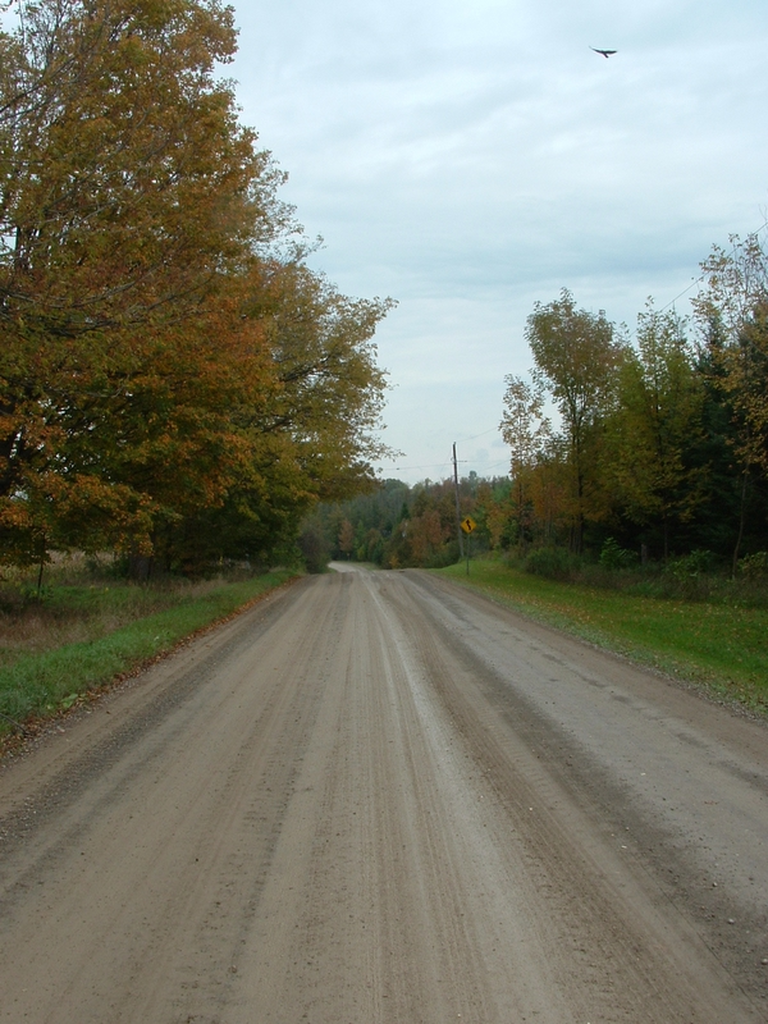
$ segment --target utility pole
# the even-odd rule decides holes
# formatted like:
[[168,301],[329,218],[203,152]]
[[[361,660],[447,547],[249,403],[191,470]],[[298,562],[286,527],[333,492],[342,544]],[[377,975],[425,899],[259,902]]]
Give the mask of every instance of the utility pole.
[[463,561],[464,556],[463,533],[461,526],[461,521],[459,492],[458,465],[456,445],[454,441],[453,446],[454,487],[455,491],[456,523],[458,540],[459,544],[460,557]]

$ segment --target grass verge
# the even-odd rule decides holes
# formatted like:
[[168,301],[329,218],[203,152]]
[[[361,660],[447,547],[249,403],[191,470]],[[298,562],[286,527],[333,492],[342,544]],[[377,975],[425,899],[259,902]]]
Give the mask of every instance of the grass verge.
[[[114,614],[113,607],[125,608],[126,594],[119,588],[112,588],[113,596],[104,601],[108,588],[102,588],[102,615],[96,616],[90,631],[102,635],[46,650],[26,651],[4,651],[4,663],[0,668],[0,735],[27,731],[35,721],[69,709],[117,678],[124,677],[150,661],[170,651],[185,638],[228,617],[294,577],[296,573],[285,570],[273,572],[246,581],[220,584],[207,588],[204,593],[183,591],[161,597],[164,609],[134,619],[104,633],[104,621]],[[48,615],[54,617],[62,599],[60,595],[51,597]],[[94,604],[93,587],[90,594],[81,595],[82,602]],[[78,601],[74,593],[70,593],[71,605],[77,607]],[[137,602],[137,610],[145,602]]]
[[438,570],[438,574],[468,586],[535,619],[556,626],[597,645],[706,689],[711,695],[728,702],[736,702],[761,715],[768,715],[768,609],[633,596],[617,591],[546,580],[509,567],[499,561],[479,560],[471,562],[468,576],[465,563]]

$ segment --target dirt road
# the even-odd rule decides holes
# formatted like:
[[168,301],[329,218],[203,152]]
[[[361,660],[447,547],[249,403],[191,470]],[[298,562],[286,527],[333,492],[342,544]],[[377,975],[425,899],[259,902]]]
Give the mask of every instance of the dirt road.
[[0,771],[0,1021],[63,1024],[438,1024],[603,1024],[607,1022],[750,1024],[768,1021],[768,734],[764,726],[733,715],[663,681],[424,574],[351,571],[303,580],[186,648],[48,736]]

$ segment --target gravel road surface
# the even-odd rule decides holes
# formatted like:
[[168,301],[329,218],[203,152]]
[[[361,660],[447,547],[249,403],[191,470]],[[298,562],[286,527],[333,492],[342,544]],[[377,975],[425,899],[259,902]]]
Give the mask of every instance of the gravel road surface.
[[525,619],[425,572],[376,573],[351,569],[295,582],[67,720],[0,768],[0,1022],[45,1024],[569,1024],[764,1024],[768,1019],[768,747],[766,726],[728,712],[667,681]]

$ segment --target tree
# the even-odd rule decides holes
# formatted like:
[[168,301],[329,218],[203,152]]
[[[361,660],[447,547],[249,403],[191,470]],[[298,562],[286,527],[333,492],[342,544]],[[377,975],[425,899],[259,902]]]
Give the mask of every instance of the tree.
[[756,234],[742,241],[738,236],[731,237],[732,247],[728,253],[716,246],[704,264],[705,288],[694,300],[694,307],[703,335],[704,361],[708,367],[713,389],[720,393],[730,410],[731,422],[730,443],[740,471],[739,524],[733,554],[733,566],[737,563],[746,526],[748,503],[754,477],[764,484],[768,478],[768,255],[763,249]]
[[274,363],[276,389],[262,416],[244,409],[251,430],[261,435],[280,434],[290,437],[297,478],[317,500],[339,500],[373,484],[372,460],[391,453],[379,438],[387,375],[376,363],[377,353],[373,338],[377,325],[394,303],[389,299],[352,299],[342,294],[323,277],[297,262],[272,262],[260,266],[246,314],[261,326]]
[[408,535],[411,556],[415,565],[429,566],[435,554],[448,538],[450,534],[441,519],[440,511],[433,507],[424,510],[422,514],[410,518],[408,526]]
[[232,85],[215,79],[215,67],[230,60],[237,46],[231,11],[216,0],[117,0],[103,4],[76,0],[43,0],[39,3],[21,3],[23,28],[4,40],[5,55],[14,58],[13,73],[4,74],[0,129],[3,174],[1,210],[3,318],[9,323],[23,316],[27,331],[76,338],[120,325],[153,324],[194,312],[201,298],[248,258],[254,241],[270,240],[287,215],[275,199],[275,187],[283,177],[271,166],[269,155],[255,149],[255,133],[238,125]]
[[565,457],[570,477],[571,547],[576,551],[581,551],[585,519],[599,519],[606,514],[606,496],[599,475],[602,424],[613,402],[617,370],[623,357],[624,347],[615,340],[613,327],[602,310],[597,314],[577,309],[572,294],[564,288],[558,299],[545,306],[537,302],[527,322],[526,336],[535,360],[534,384],[551,393],[562,417]]
[[345,518],[342,522],[338,540],[338,546],[341,552],[345,555],[348,560],[351,556],[354,546],[354,528],[351,522]]
[[541,460],[552,439],[552,431],[549,419],[543,415],[544,401],[544,390],[541,380],[533,387],[519,377],[509,374],[505,379],[507,386],[503,399],[505,408],[500,426],[503,439],[511,450],[511,465],[513,513],[517,528],[518,545],[523,550],[530,525],[531,487],[532,470]]
[[236,51],[232,9],[215,0],[20,0],[18,28],[0,33],[0,459],[0,538],[16,560],[36,558],[51,545],[112,545],[190,564],[215,551],[251,555],[292,530],[314,500],[370,483],[385,382],[370,339],[389,302],[347,299],[303,263],[307,252],[290,208],[277,198],[284,176],[257,146],[255,132],[239,123],[232,84],[216,76]]
[[277,539],[297,530],[302,517],[318,501],[339,500],[376,486],[371,461],[388,450],[377,438],[387,376],[376,364],[376,350],[372,340],[377,325],[392,303],[388,300],[361,300],[344,297],[326,279],[295,260],[284,261],[262,259],[249,274],[235,333],[242,332],[243,340],[233,348],[241,361],[228,364],[236,392],[224,404],[232,439],[223,462],[229,473],[220,505],[201,515],[194,515],[194,529],[175,535],[185,546],[184,560],[192,560],[188,538],[206,533],[221,556],[233,558],[264,558]]
[[762,473],[768,473],[768,256],[761,246],[757,235],[752,235],[742,242],[737,235],[731,238],[733,246],[728,254],[717,246],[702,265],[706,281],[705,289],[694,301],[695,310],[708,338],[716,337],[719,345],[710,348],[710,354],[715,357],[718,368],[724,371],[723,383],[742,419],[742,429],[736,450],[745,465],[758,467]]
[[[75,0],[20,3],[21,27],[0,37],[4,65],[0,83],[0,373],[0,524],[22,539],[24,532],[51,535],[60,510],[78,507],[83,526],[91,507],[105,527],[111,510],[117,512],[113,541],[127,531],[139,546],[150,544],[150,521],[165,503],[149,483],[152,462],[164,465],[165,490],[177,494],[199,469],[187,497],[199,500],[204,485],[198,457],[210,439],[215,404],[209,370],[213,336],[201,345],[201,319],[211,326],[211,301],[219,298],[218,327],[242,269],[255,259],[254,243],[275,233],[281,216],[274,192],[279,181],[267,154],[254,150],[255,134],[237,125],[232,87],[214,79],[215,65],[230,59],[236,45],[231,11],[214,1],[148,0],[144,2],[86,3]],[[220,471],[223,437],[208,459]],[[175,389],[187,383],[181,403]],[[171,408],[180,415],[174,424],[167,413]]]
[[606,470],[614,484],[616,495],[633,523],[660,528],[664,558],[669,557],[670,529],[676,524],[690,519],[702,498],[704,466],[696,463],[693,455],[701,441],[702,430],[701,421],[704,396],[703,383],[694,365],[693,355],[684,333],[684,325],[673,311],[656,312],[649,301],[646,311],[638,315],[637,350],[627,349],[621,366],[619,399],[611,422],[609,463]]

